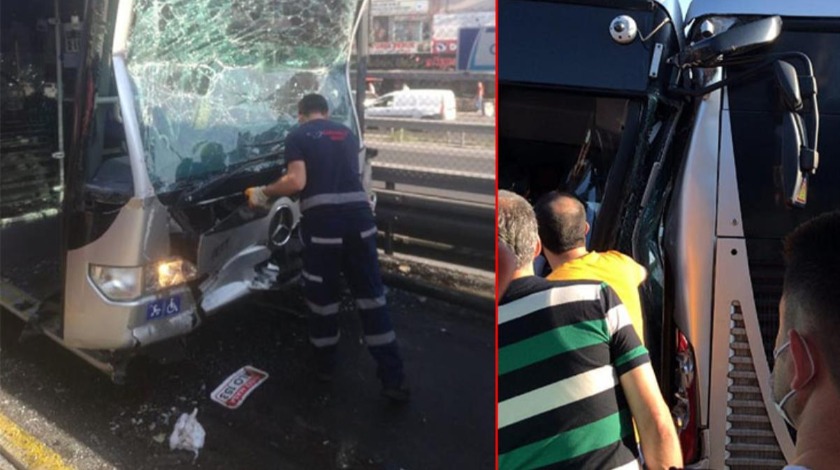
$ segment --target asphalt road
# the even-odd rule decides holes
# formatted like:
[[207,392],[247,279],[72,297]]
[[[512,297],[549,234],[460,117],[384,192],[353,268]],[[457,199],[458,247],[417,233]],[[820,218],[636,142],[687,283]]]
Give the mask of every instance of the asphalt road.
[[[15,341],[20,322],[9,316],[2,316],[0,367],[0,411],[62,455],[70,463],[80,469],[120,468],[131,469],[185,468],[230,469],[491,469],[494,459],[494,341],[492,312],[477,318],[475,312],[394,289],[387,294],[413,392],[411,404],[396,407],[380,397],[373,363],[359,339],[358,316],[342,312],[341,368],[332,384],[319,383],[311,374],[302,303],[298,293],[242,303],[215,317],[187,339],[185,359],[168,365],[136,363],[127,386],[113,385],[108,378],[44,337],[35,337],[21,344]],[[209,400],[209,393],[228,376],[246,364],[267,371],[271,376],[236,410],[229,410]],[[199,421],[206,431],[206,445],[194,463],[192,453],[170,450],[165,442],[178,416],[197,407]]]

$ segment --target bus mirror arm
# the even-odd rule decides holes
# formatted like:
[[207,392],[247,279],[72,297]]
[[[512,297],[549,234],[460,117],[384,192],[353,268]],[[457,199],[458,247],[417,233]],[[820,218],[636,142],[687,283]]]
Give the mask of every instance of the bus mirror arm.
[[780,16],[770,16],[748,23],[739,25],[715,35],[697,41],[686,46],[674,56],[670,58],[669,62],[682,69],[700,67],[706,68],[720,66],[728,59],[733,59],[743,55],[755,49],[771,44],[777,39],[781,32],[782,21]]
[[796,68],[788,62],[780,60],[774,64],[776,81],[778,86],[782,104],[787,111],[797,114],[806,119],[796,119],[796,126],[799,130],[801,141],[801,147],[798,158],[800,171],[804,174],[811,174],[815,173],[819,163],[819,155],[817,149],[817,144],[819,121],[817,96],[817,86],[809,59],[805,56],[803,60],[808,68],[808,74],[798,77]]
[[[748,69],[705,87],[693,89],[672,85],[668,90],[668,94],[676,97],[691,98],[699,97],[735,83],[749,79],[754,75],[770,66],[774,66],[776,80],[785,112],[781,124],[780,135],[782,186],[786,201],[795,207],[805,207],[810,179],[819,167],[818,141],[819,131],[819,109],[817,97],[817,85],[810,58],[802,52],[784,52],[773,54],[766,54],[753,57],[744,57],[729,61],[723,61],[718,65],[745,65],[753,63]],[[799,69],[781,59],[793,59],[800,63],[806,70],[804,74],[799,74]]]

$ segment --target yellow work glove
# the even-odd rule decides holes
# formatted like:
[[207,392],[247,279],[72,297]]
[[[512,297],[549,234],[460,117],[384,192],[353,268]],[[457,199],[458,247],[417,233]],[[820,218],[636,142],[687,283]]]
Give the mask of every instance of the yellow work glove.
[[269,198],[265,193],[265,186],[259,186],[257,187],[250,187],[245,190],[245,195],[247,196],[248,200],[249,207],[253,208],[262,207],[260,208],[270,209]]

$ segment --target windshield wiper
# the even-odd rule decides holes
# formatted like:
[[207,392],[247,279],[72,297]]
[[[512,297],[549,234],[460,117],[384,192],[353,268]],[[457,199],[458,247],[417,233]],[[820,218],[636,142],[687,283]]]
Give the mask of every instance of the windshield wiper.
[[191,203],[198,199],[212,189],[217,187],[232,177],[242,173],[246,170],[251,168],[257,164],[266,162],[277,158],[283,151],[283,147],[271,152],[259,155],[253,158],[228,166],[225,172],[200,183],[194,189],[181,193],[174,205],[179,206]]

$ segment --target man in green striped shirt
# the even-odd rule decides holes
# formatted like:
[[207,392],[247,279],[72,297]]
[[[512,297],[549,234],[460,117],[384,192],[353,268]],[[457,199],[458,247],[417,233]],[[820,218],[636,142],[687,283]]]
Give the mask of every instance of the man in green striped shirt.
[[626,310],[610,287],[598,281],[548,281],[533,275],[532,262],[540,250],[535,217],[529,202],[512,193],[500,190],[498,208],[499,238],[514,252],[517,268],[499,307],[499,382],[498,387],[499,469],[562,468],[587,469],[639,469],[638,448],[633,430],[633,418],[637,423],[646,466],[651,469],[682,467],[682,458],[672,419],[661,395],[645,349],[632,327]]

